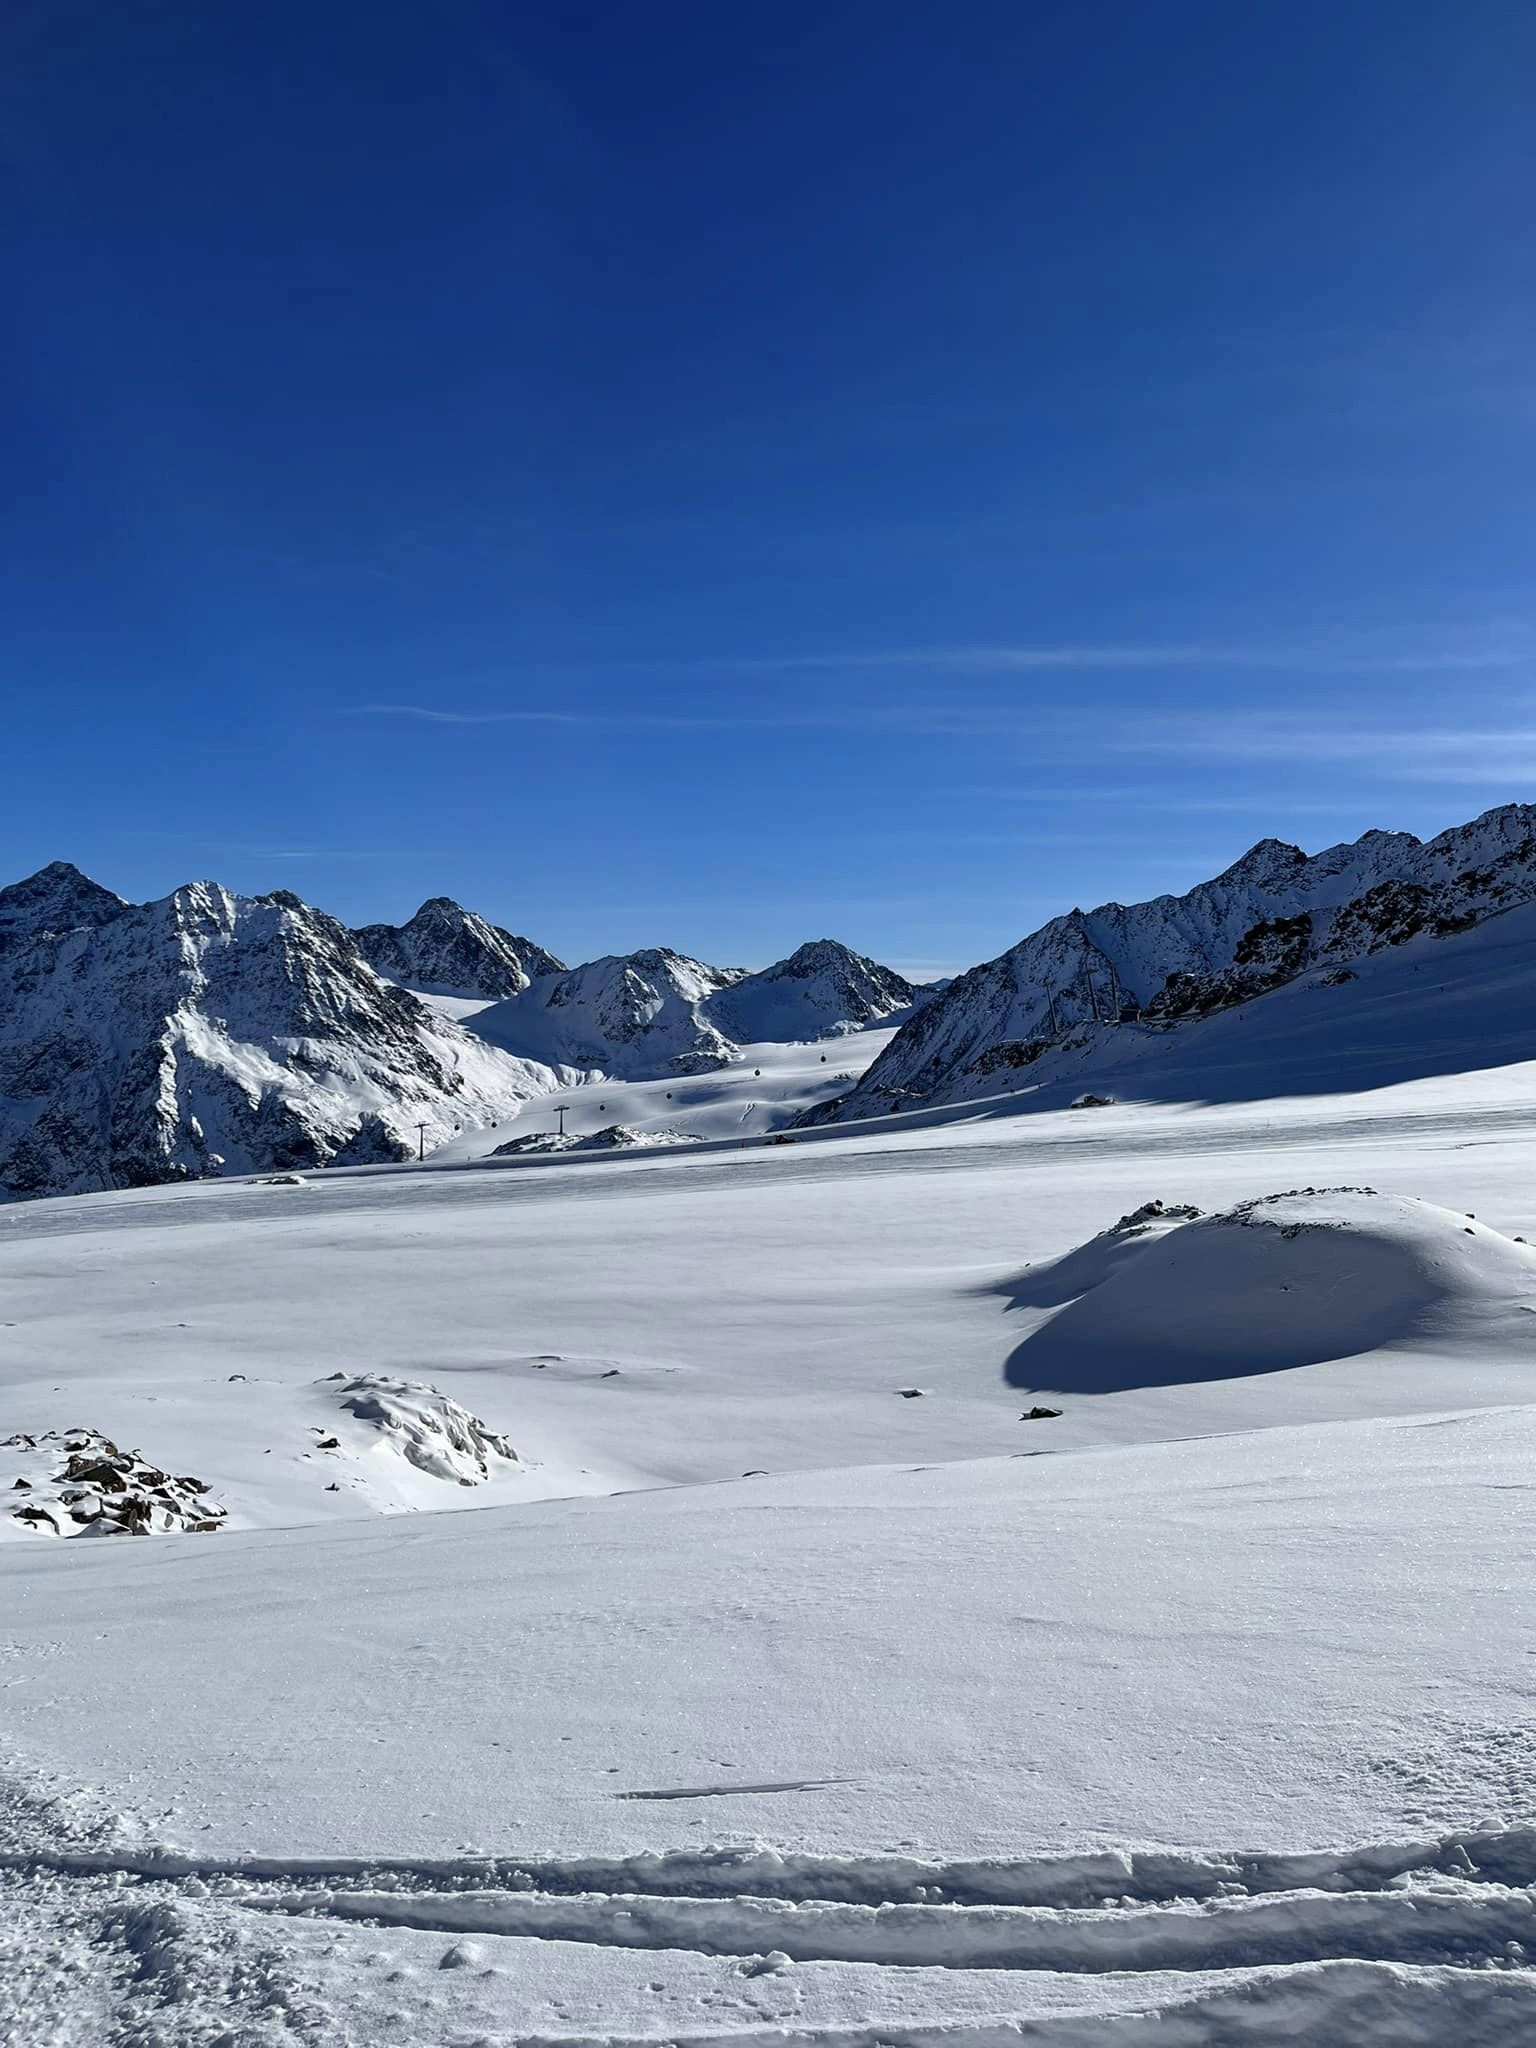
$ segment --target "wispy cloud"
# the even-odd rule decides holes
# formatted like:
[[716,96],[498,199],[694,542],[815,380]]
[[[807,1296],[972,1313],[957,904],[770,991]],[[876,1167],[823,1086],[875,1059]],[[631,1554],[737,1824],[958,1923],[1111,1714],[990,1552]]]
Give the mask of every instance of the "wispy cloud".
[[1123,730],[1111,743],[1122,753],[1215,761],[1267,763],[1295,761],[1369,767],[1384,777],[1450,783],[1502,785],[1536,779],[1536,725],[1443,727],[1395,730],[1386,726],[1330,725],[1324,722],[1257,718],[1238,720],[1179,720],[1174,726]]
[[279,861],[307,861],[311,860],[362,861],[400,858],[402,847],[347,847],[311,845],[291,841],[267,843],[222,841],[193,834],[134,834],[141,843],[199,849],[202,854]]
[[1277,798],[1272,788],[1236,795],[1213,796],[1150,782],[1133,785],[1063,783],[1045,786],[986,784],[949,787],[931,791],[934,796],[991,803],[1058,805],[1108,804],[1124,809],[1220,815],[1254,813],[1273,814],[1278,807],[1287,815],[1354,815],[1362,808],[1359,796],[1326,800]]
[[[940,688],[949,678],[972,677],[979,681],[1076,675],[1269,673],[1361,679],[1495,674],[1528,668],[1536,657],[1536,641],[1526,623],[1497,622],[1478,638],[1437,628],[1392,627],[1302,640],[1215,641],[1192,639],[1072,644],[968,644],[806,651],[767,655],[536,662],[505,673],[483,672],[475,679],[484,687],[568,691],[574,686],[642,677],[679,686],[795,677],[841,677],[853,683],[910,674]],[[507,726],[648,731],[831,730],[986,733],[1026,707],[1020,704],[880,701],[858,703],[777,703],[768,707],[677,704],[675,708],[633,709],[607,703],[579,711],[541,703],[370,702],[348,707],[344,715],[456,727]]]
[[1450,644],[1423,633],[1398,629],[1314,641],[1212,642],[1197,641],[1048,645],[956,645],[740,658],[727,664],[735,672],[929,670],[990,674],[1234,669],[1363,675],[1494,671],[1522,666],[1531,660],[1531,642],[1524,630],[1475,643]]
[[[472,711],[433,707],[407,703],[370,703],[347,708],[348,715],[413,719],[438,724],[461,726],[530,723],[573,726],[607,725],[638,722],[622,715],[586,714],[529,709]],[[640,719],[640,723],[675,722]]]
[[743,711],[654,713],[616,709],[574,713],[528,708],[455,709],[400,703],[352,706],[346,715],[413,720],[447,727],[538,726],[595,730],[681,732],[802,731],[883,731],[916,734],[983,735],[1018,726],[1026,714],[1020,707],[918,702],[895,702],[870,704],[789,706],[769,712]]

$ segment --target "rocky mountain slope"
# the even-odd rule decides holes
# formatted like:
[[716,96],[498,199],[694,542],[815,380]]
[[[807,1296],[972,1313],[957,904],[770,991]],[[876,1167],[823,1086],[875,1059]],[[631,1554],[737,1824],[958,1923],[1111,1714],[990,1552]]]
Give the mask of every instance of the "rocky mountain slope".
[[[818,942],[758,975],[714,968],[661,948],[565,968],[552,954],[443,898],[429,899],[407,924],[349,930],[286,892],[246,899],[201,882],[148,905],[132,905],[62,862],[0,892],[0,1198],[95,1190],[199,1176],[399,1159],[416,1151],[422,1123],[429,1148],[460,1126],[495,1124],[529,1098],[593,1069],[620,1078],[704,1071],[732,1061],[746,1038],[815,1036],[872,1021],[910,1003],[913,992],[899,977],[831,942]],[[466,1029],[444,995],[488,1002]]]
[[1158,1030],[1217,1013],[1314,971],[1348,976],[1352,962],[1419,936],[1456,933],[1536,895],[1536,807],[1510,804],[1425,842],[1408,833],[1373,832],[1313,856],[1276,840],[1262,841],[1222,874],[1184,894],[1130,906],[1114,903],[1056,918],[998,958],[963,974],[911,1018],[851,1094],[815,1113],[817,1120],[849,1118],[996,1093],[1017,1083],[1046,1056],[1114,1029]]
[[600,958],[565,972],[540,978],[524,993],[474,1015],[471,1028],[491,1044],[544,1064],[595,1068],[623,1079],[644,1078],[668,1072],[698,1072],[730,1062],[737,1048],[709,1015],[710,999],[746,978],[743,970],[720,970],[662,947]]
[[0,949],[44,931],[63,931],[106,924],[131,907],[124,900],[89,878],[70,863],[59,861],[50,864],[28,878],[0,890]]
[[737,1043],[796,1042],[842,1033],[877,1023],[911,1007],[920,991],[889,969],[835,941],[823,939],[804,944],[793,955],[714,993],[706,1004],[710,1020]]
[[834,941],[820,939],[760,972],[716,968],[662,948],[609,957],[535,981],[527,991],[474,1016],[469,1027],[508,1051],[547,1063],[594,1067],[623,1080],[700,1072],[729,1063],[743,1044],[804,1041],[858,1029],[909,1008],[920,992],[889,970]]
[[[706,1072],[736,1059],[743,1044],[810,1041],[908,1014],[887,1048],[848,1095],[806,1114],[814,1122],[970,1098],[1138,1063],[1137,1051],[1289,987],[1354,979],[1366,961],[1412,941],[1456,935],[1536,896],[1536,806],[1509,805],[1428,841],[1379,831],[1313,856],[1271,839],[1187,894],[1071,912],[939,991],[918,990],[876,963],[824,939],[759,972],[716,968],[659,947],[565,969],[549,953],[444,899],[431,899],[406,925],[350,931],[286,892],[245,899],[203,882],[133,906],[62,862],[0,892],[0,1198],[147,1184],[186,1177],[404,1158],[425,1123],[428,1146],[463,1125],[493,1125],[530,1097],[593,1071],[627,1081]],[[487,1004],[465,1024],[444,991]]]
[[354,930],[351,937],[360,955],[382,976],[413,989],[453,996],[482,997],[493,1002],[520,994],[534,979],[564,972],[566,964],[531,941],[501,929],[444,896],[426,900],[412,918],[402,925],[375,924]]
[[401,1158],[416,1149],[418,1122],[439,1139],[461,1121],[490,1122],[552,1083],[555,1076],[486,1045],[372,971],[340,924],[283,891],[252,900],[200,882],[147,905],[131,906],[61,865],[0,893],[0,1193],[13,1197],[149,1184],[206,1174]]

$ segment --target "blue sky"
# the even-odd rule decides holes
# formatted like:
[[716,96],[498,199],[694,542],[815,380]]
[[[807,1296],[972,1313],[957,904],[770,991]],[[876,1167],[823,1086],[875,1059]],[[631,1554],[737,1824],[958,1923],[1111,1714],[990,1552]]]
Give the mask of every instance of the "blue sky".
[[988,957],[1059,908],[1188,886],[1270,833],[1316,848],[1375,825],[1430,831],[1536,789],[1534,598],[1536,11],[1499,0],[880,3],[542,5],[16,1],[0,34],[1,258],[15,320],[0,338],[8,486],[0,503],[0,873],[66,856],[136,898],[206,874],[244,890],[285,886],[357,922],[448,892],[572,958],[650,943],[756,964],[824,932],[920,970]]

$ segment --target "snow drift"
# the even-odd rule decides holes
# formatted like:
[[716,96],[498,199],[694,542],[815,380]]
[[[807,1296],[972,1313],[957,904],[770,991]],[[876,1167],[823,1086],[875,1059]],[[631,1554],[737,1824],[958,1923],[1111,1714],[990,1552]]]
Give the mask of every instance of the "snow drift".
[[1506,1343],[1536,1311],[1536,1252],[1470,1218],[1422,1201],[1349,1187],[1295,1190],[1242,1203],[1224,1212],[1167,1227],[1166,1216],[1132,1216],[1059,1262],[1027,1272],[1010,1288],[1017,1308],[1066,1305],[1020,1344],[1007,1362],[1006,1377],[1014,1386],[1096,1393],[1273,1372],[1381,1351],[1421,1346],[1479,1348],[1489,1340]]

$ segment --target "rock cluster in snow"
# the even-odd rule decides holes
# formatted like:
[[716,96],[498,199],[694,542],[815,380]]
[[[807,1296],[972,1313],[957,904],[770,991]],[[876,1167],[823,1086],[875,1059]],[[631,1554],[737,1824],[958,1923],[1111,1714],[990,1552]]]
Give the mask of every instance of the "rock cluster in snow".
[[1328,983],[1348,978],[1350,961],[1422,937],[1444,937],[1536,896],[1536,805],[1507,805],[1424,843],[1411,834],[1374,831],[1314,856],[1276,840],[1263,840],[1221,875],[1185,893],[1130,906],[1114,903],[1057,917],[1004,954],[962,975],[912,1015],[853,1092],[807,1120],[849,1118],[994,1092],[1055,1048],[1084,1044],[1121,1021],[1169,1027],[1248,1000],[1312,970]]
[[1107,1234],[1116,1235],[1141,1231],[1151,1225],[1168,1226],[1200,1217],[1203,1212],[1194,1204],[1166,1203],[1157,1198],[1153,1198],[1119,1218]]
[[208,1484],[192,1476],[175,1476],[150,1464],[139,1451],[123,1451],[99,1431],[79,1429],[14,1435],[0,1443],[0,1492],[10,1529],[65,1537],[178,1532],[214,1533],[223,1525],[227,1511],[211,1499]]
[[513,1445],[463,1406],[431,1385],[378,1374],[346,1375],[339,1372],[320,1384],[334,1389],[338,1405],[345,1414],[377,1433],[378,1444],[429,1476],[468,1487],[498,1476],[502,1467],[519,1467],[523,1462]]

